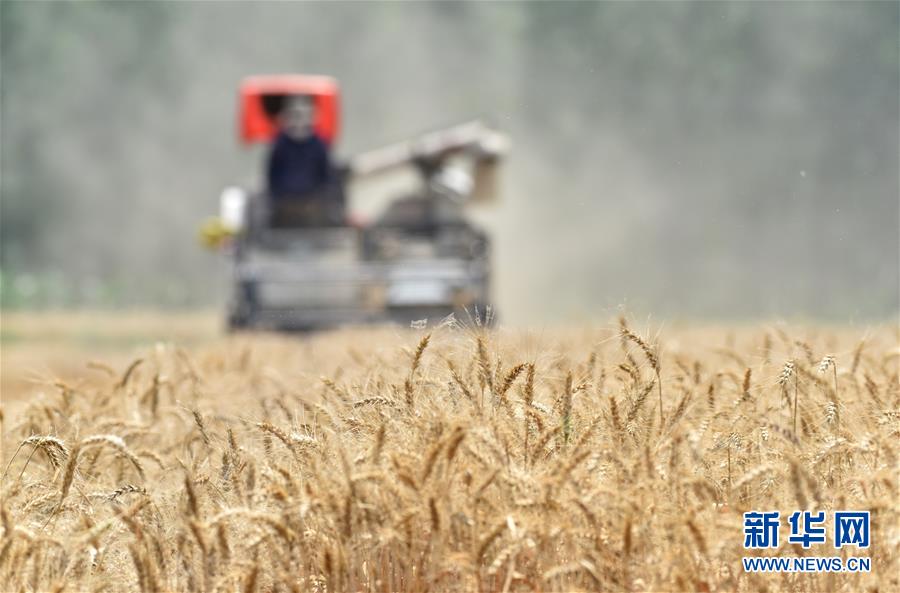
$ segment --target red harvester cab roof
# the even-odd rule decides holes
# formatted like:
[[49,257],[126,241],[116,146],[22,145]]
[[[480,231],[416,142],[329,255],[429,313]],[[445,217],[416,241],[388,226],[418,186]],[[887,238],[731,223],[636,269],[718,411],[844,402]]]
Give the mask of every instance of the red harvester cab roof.
[[277,129],[275,118],[277,114],[277,106],[286,96],[297,95],[312,95],[315,110],[313,123],[315,131],[326,143],[331,144],[335,141],[339,130],[339,88],[336,80],[326,76],[302,75],[264,75],[248,77],[242,80],[240,87],[240,128],[241,138],[245,143],[268,142],[275,136]]

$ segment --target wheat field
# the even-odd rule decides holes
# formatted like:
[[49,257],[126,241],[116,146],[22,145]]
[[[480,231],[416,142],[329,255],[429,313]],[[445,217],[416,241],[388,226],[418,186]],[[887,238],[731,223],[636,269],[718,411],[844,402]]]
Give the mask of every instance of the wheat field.
[[[900,406],[898,333],[892,326],[863,330],[771,325],[726,328],[652,327],[623,319],[585,329],[522,332],[450,323],[418,330],[376,329],[343,330],[304,338],[260,335],[210,339],[187,345],[166,341],[67,366],[63,377],[40,372],[27,382],[4,386],[0,568],[1,591],[150,591],[267,592],[420,591],[899,591],[898,422]],[[871,510],[872,536],[870,573],[760,575],[742,572],[743,513],[752,510]],[[847,554],[846,549],[817,551],[784,542],[766,555],[794,556]]]

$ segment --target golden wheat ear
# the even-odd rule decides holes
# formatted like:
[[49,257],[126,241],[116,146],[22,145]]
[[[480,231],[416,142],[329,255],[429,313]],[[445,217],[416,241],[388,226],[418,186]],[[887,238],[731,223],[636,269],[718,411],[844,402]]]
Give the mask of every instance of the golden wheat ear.
[[[353,329],[302,340],[277,336],[250,336],[123,355],[115,373],[74,367],[86,376],[46,386],[49,397],[20,394],[9,404],[4,383],[4,472],[0,488],[0,591],[123,589],[149,591],[486,591],[733,590],[734,573],[720,570],[744,555],[741,514],[752,510],[857,509],[889,514],[895,505],[897,377],[896,329],[872,330],[863,343],[848,330],[813,330],[801,344],[791,329],[680,327],[652,340],[623,321],[611,332],[548,330],[538,343],[511,333],[478,331],[419,334]],[[803,590],[890,590],[900,561],[896,526],[885,518],[874,533],[871,573],[803,574]],[[744,590],[772,589],[780,577],[743,575]],[[136,357],[148,361],[122,380]]]

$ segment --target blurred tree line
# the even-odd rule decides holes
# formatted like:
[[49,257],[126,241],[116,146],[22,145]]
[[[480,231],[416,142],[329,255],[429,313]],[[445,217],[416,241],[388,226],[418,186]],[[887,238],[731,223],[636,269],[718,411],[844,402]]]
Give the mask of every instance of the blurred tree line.
[[498,3],[360,4],[46,3],[2,2],[0,8],[0,119],[2,126],[0,194],[0,287],[4,306],[123,305],[203,306],[224,297],[222,262],[197,248],[193,234],[198,221],[215,210],[218,191],[232,182],[256,185],[263,151],[238,147],[234,126],[236,84],[243,75],[268,72],[317,72],[335,75],[344,87],[343,155],[482,113],[490,116],[514,138],[503,206],[482,218],[496,233],[499,301],[512,320],[550,319],[608,309],[621,302],[666,314],[713,317],[795,315],[853,318],[895,314],[900,300],[898,145],[900,4],[894,3]]

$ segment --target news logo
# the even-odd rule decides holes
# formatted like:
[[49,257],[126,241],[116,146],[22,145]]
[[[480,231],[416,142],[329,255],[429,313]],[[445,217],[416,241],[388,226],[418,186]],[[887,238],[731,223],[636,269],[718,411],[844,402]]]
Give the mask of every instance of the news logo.
[[[830,523],[826,511],[813,512],[804,510],[791,513],[787,518],[788,532],[787,543],[801,545],[805,550],[817,545],[826,544],[830,535],[835,549],[852,546],[859,550],[870,548],[870,511],[834,511]],[[758,557],[743,557],[744,571],[749,572],[868,572],[871,566],[870,557],[815,557],[811,556],[795,557]],[[743,514],[744,548],[752,550],[778,549],[780,545],[781,516],[779,511],[751,511]]]

